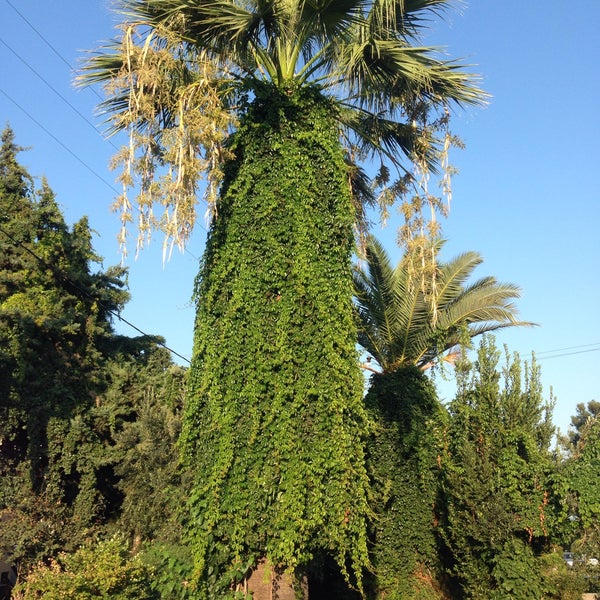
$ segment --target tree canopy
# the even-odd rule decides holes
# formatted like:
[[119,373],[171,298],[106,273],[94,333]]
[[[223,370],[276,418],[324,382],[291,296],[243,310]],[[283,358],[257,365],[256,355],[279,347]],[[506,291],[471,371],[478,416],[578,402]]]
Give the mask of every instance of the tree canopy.
[[[79,81],[86,83],[104,83],[108,96],[102,106],[112,131],[129,130],[130,142],[115,158],[115,164],[122,164],[124,193],[115,203],[123,211],[124,226],[130,219],[131,204],[126,189],[138,183],[141,236],[154,227],[162,228],[169,240],[184,244],[195,222],[199,178],[208,177],[207,199],[215,212],[218,188],[223,176],[222,168],[229,155],[225,141],[245,106],[244,97],[262,97],[272,89],[287,95],[300,88],[315,87],[331,100],[349,166],[349,178],[358,204],[374,200],[361,167],[376,158],[381,167],[375,182],[383,185],[379,199],[384,207],[417,183],[406,157],[424,171],[444,163],[451,137],[446,131],[449,106],[482,102],[486,97],[461,63],[443,59],[438,48],[419,45],[421,33],[431,20],[450,6],[449,0],[354,0],[350,2],[245,2],[222,0],[208,3],[195,0],[123,0],[117,4],[124,20],[120,36],[90,57]],[[419,204],[436,203],[434,198],[416,185],[420,201],[414,202],[409,221],[421,226]],[[160,216],[152,212],[155,203],[166,209]]]

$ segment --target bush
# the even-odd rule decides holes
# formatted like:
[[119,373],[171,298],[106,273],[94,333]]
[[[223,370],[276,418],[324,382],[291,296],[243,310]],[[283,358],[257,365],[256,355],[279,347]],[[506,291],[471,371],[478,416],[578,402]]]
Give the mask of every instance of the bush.
[[126,543],[119,535],[107,540],[88,544],[72,554],[62,554],[48,565],[41,563],[31,571],[26,580],[14,587],[13,600],[91,600],[98,598],[117,600],[154,600],[159,598],[158,594],[151,589],[153,570],[142,563],[139,558],[130,554]]

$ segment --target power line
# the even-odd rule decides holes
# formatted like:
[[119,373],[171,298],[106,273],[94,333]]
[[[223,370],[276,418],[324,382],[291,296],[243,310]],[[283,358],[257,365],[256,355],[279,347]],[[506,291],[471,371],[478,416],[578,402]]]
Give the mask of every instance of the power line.
[[83,114],[62,94],[22,57],[8,44],[1,38],[0,42],[22,63],[33,73],[67,105],[100,136],[109,143],[118,151],[118,147],[110,140],[106,139],[91,121]]
[[0,92],[12,103],[18,108],[39,127],[74,158],[91,173],[115,193],[118,194],[118,190],[110,183],[105,179],[96,171],[86,163],[38,120],[10,96],[7,92],[0,88]]
[[[60,269],[50,264],[42,258],[34,251],[15,238],[2,227],[0,227],[0,231],[14,244],[20,247],[36,259],[42,266],[51,271],[57,276],[76,290],[99,305],[109,314],[127,325],[145,337],[156,337],[148,334],[131,322],[105,305],[101,300],[94,296],[87,290],[82,288]],[[188,364],[191,364],[191,360],[169,347],[166,343],[156,340],[156,343],[184,361]]]
[[[52,51],[71,71],[75,71],[74,67],[63,56],[22,13],[14,6],[10,0],[5,0],[6,2],[37,35]],[[102,99],[102,97],[94,88],[90,88],[93,93],[100,99]]]
[[[570,352],[548,356],[543,356],[538,360],[545,360],[549,359],[562,357],[575,355],[580,354],[593,352],[600,351],[600,347],[596,348],[593,348],[585,350]],[[536,360],[538,359],[537,352],[536,354]]]
[[[567,347],[554,350],[543,351],[539,353],[536,353],[536,357],[540,354],[552,354],[558,352],[564,352],[570,350],[578,350],[581,348],[588,348],[594,346],[599,346],[600,350],[600,342],[596,343],[586,344]],[[593,349],[589,351],[595,351]]]
[[[111,144],[114,149],[118,151],[118,147],[110,140],[104,136],[88,118],[84,115],[35,69],[11,47],[7,44],[4,40],[0,39],[3,45],[19,60],[28,68],[48,87],[104,140]],[[108,182],[72,151],[54,135],[11,97],[4,91],[0,89],[3,94],[35,123],[74,157],[112,190],[114,194],[119,194],[115,187]],[[14,7],[9,0],[5,0],[9,5],[52,50],[70,70],[74,70],[71,65],[60,53],[31,23],[23,14]],[[198,258],[185,247],[183,250],[198,262]],[[208,231],[198,220],[196,225],[205,231]],[[103,98],[94,90],[92,91],[101,99]],[[138,211],[140,207],[135,207]]]

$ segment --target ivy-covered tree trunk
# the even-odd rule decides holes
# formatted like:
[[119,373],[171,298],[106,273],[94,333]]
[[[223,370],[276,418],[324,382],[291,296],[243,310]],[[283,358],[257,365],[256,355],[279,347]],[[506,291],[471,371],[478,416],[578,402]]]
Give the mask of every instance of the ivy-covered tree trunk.
[[197,284],[197,314],[194,351],[183,435],[183,452],[198,474],[191,500],[190,530],[196,562],[196,579],[205,596],[224,597],[228,590],[241,590],[261,558],[277,570],[300,573],[316,551],[324,549],[334,555],[343,572],[349,566],[354,583],[360,584],[361,569],[366,563],[366,526],[368,484],[364,463],[362,439],[366,422],[361,400],[362,380],[357,364],[352,306],[351,261],[354,217],[346,167],[329,103],[315,90],[285,96],[272,89],[264,99],[258,98],[250,105],[230,147],[234,156],[227,166],[216,219],[211,229]]
[[438,400],[434,386],[418,367],[405,367],[392,372],[377,373],[372,377],[365,403],[376,425],[374,433],[370,437],[367,444],[368,466],[373,485],[375,517],[371,534],[371,552],[374,571],[369,583],[374,598],[432,600],[442,597],[438,583],[440,573],[439,546],[440,534],[437,527],[436,505],[440,489],[440,471],[438,463],[443,429],[447,419],[446,412]]

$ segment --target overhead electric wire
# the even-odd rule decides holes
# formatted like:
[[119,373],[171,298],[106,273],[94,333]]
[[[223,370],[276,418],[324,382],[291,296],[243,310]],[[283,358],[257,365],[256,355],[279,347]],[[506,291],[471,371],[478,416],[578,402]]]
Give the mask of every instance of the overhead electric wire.
[[578,350],[581,348],[589,348],[593,346],[597,346],[599,347],[588,351],[600,350],[600,341],[595,343],[588,344],[566,347],[553,350],[543,351],[539,353],[536,353],[536,357],[539,354],[553,354],[559,352],[564,352],[568,350]]
[[[60,269],[50,264],[46,261],[30,248],[15,238],[8,232],[4,228],[0,226],[0,232],[4,234],[13,244],[20,247],[32,256],[43,266],[51,271],[61,279],[89,299],[93,300],[109,314],[127,325],[145,337],[150,337],[155,338],[157,337],[147,333],[130,321],[121,316],[121,315],[108,307],[100,300],[89,292],[81,287]],[[155,340],[158,345],[164,348],[190,365],[191,363],[190,359],[184,356],[171,348],[165,343],[159,340]]]
[[83,166],[91,173],[111,189],[114,193],[118,194],[119,193],[117,189],[84,161],[39,121],[29,112],[10,96],[7,92],[0,88],[0,93],[1,93],[39,127]]
[[566,353],[547,356],[543,356],[538,359],[537,353],[536,356],[536,360],[545,360],[554,358],[558,358],[580,354],[588,353],[593,352],[600,351],[600,347],[594,348],[572,352],[566,352]]
[[102,134],[90,120],[62,94],[22,57],[8,44],[4,40],[0,38],[0,42],[22,63],[33,73],[66,104],[86,123],[99,135],[115,148],[116,151],[118,148],[111,140],[106,138]]
[[[98,130],[95,125],[70,102],[33,67],[10,46],[4,40],[0,39],[0,42],[50,89],[105,141],[107,141],[117,151],[118,147]],[[16,101],[6,92],[0,89],[4,96],[9,100],[37,125],[79,162],[111,189],[112,192],[118,195],[119,191],[86,163],[46,127]],[[32,25],[30,21],[7,0],[6,1],[9,5],[52,50],[69,69],[73,70],[72,66],[48,40]],[[198,262],[198,257],[191,253],[187,247],[183,250]],[[197,225],[206,232],[208,230],[198,220]],[[102,97],[95,93],[100,98]]]

